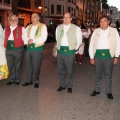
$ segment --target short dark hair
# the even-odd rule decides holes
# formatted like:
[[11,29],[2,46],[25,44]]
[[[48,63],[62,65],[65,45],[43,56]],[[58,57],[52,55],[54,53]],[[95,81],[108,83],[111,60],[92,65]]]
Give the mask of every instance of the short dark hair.
[[77,18],[76,21],[79,20],[81,22],[83,21],[79,18]]
[[99,20],[99,21],[104,18],[106,18],[109,22],[110,20],[108,16],[107,16],[101,16]]

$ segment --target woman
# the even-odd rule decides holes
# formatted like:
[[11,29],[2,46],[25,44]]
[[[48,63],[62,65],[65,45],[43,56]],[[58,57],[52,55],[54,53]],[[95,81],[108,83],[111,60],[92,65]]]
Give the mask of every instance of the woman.
[[5,49],[3,45],[3,29],[0,23],[0,80],[7,79],[8,77],[8,73],[9,75],[8,70],[7,63],[5,55]]

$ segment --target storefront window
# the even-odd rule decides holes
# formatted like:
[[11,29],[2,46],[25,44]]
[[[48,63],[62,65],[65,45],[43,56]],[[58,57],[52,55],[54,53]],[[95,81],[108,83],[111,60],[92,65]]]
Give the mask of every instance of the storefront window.
[[[4,0],[4,3],[9,4],[10,4],[10,0]],[[3,0],[1,0],[1,1],[2,1]]]
[[31,8],[31,4],[30,1],[32,0],[19,0],[18,5],[19,7],[26,8]]

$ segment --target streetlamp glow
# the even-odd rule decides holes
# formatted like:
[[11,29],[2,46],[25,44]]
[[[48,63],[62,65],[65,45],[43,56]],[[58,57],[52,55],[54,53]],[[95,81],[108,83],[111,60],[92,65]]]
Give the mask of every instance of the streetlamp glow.
[[40,6],[38,6],[38,9],[42,9],[42,7]]

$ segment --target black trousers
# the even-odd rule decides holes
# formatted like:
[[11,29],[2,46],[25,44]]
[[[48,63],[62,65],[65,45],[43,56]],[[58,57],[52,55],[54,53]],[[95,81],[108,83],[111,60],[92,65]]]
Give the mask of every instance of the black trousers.
[[[40,84],[39,83],[40,69],[41,68],[42,58],[42,51],[27,51],[26,54],[26,64],[27,78],[27,82],[29,83],[33,81],[34,79],[34,83]],[[33,74],[34,72],[34,76]]]
[[84,54],[87,58],[89,55],[88,51],[89,47],[89,38],[85,38],[84,41],[85,43]]
[[24,48],[20,48],[22,49],[14,50],[10,50],[6,49],[6,56],[9,72],[9,77],[8,80],[9,78],[9,82],[20,82],[22,78],[22,74],[23,60]]

